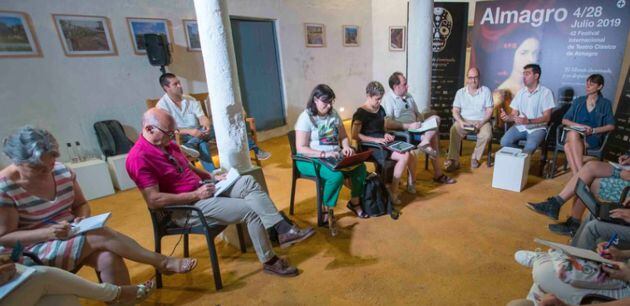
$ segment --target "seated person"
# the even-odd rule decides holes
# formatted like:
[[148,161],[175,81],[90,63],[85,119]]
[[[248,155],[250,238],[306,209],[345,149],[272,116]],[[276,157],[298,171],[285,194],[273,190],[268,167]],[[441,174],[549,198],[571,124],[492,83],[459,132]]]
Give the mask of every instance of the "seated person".
[[[335,96],[333,90],[325,84],[315,86],[310,96],[305,110],[300,115],[295,125],[296,135],[296,147],[297,153],[308,157],[336,157],[354,155],[354,150],[350,145],[342,120],[332,106]],[[324,183],[323,194],[323,206],[324,222],[328,222],[332,233],[334,233],[334,216],[333,209],[336,205],[345,177],[349,177],[351,182],[351,198],[346,207],[362,219],[370,217],[362,210],[360,200],[366,175],[366,167],[362,162],[359,166],[338,170],[333,170],[320,163],[318,159],[314,158],[312,162],[320,164],[319,174]],[[315,176],[315,169],[313,163],[298,161],[297,166],[298,170],[305,175]]]
[[[555,220],[558,219],[559,211],[563,204],[575,196],[575,187],[579,178],[587,184],[596,195],[597,193],[603,201],[618,202],[625,187],[630,185],[630,171],[617,169],[607,162],[593,161],[586,164],[577,174],[573,176],[558,195],[550,197],[546,201],[538,203],[528,203],[527,207],[538,213],[545,215]],[[550,230],[557,233],[567,235],[573,235],[580,226],[583,209],[579,207],[585,205],[578,200],[580,203],[573,206],[569,219],[564,223],[550,225]],[[622,165],[630,165],[630,153],[619,157],[619,163]],[[600,177],[602,180],[595,180]]]
[[547,125],[551,118],[552,110],[555,106],[553,95],[550,89],[540,84],[541,69],[539,65],[535,64],[529,64],[524,67],[523,76],[523,81],[525,86],[518,91],[510,105],[512,112],[508,115],[502,108],[500,111],[500,116],[503,121],[515,123],[505,134],[501,139],[501,146],[506,147],[517,147],[518,141],[526,139],[526,144],[522,152],[532,154],[545,139],[546,133]]
[[[576,232],[575,236],[571,241],[572,246],[588,249],[594,249],[600,241],[608,241],[616,234],[619,239],[619,247],[625,249],[630,249],[630,226],[602,221],[595,219],[589,213],[589,218],[584,222]],[[623,219],[625,222],[630,223],[630,197],[624,203],[625,208],[616,209],[610,210],[610,217],[614,218]]]
[[[128,155],[126,163],[127,172],[140,190],[150,209],[158,209],[171,205],[193,205],[202,210],[209,225],[219,224],[224,225],[246,223],[253,245],[265,272],[283,276],[297,276],[298,270],[289,264],[286,259],[277,257],[272,248],[266,229],[273,228],[277,231],[280,247],[285,248],[308,238],[314,234],[312,227],[302,230],[286,221],[279,213],[272,201],[252,176],[246,175],[242,176],[221,195],[214,197],[215,186],[211,183],[206,183],[202,180],[224,179],[224,177],[214,177],[209,173],[190,164],[177,146],[172,140],[175,134],[175,121],[168,113],[160,109],[153,108],[144,113],[142,124],[142,133]],[[173,213],[174,222],[182,226],[188,225],[196,226],[202,224],[197,216]]]
[[76,222],[90,216],[90,208],[80,188],[74,173],[62,163],[56,162],[59,152],[59,147],[55,138],[46,130],[25,126],[5,139],[3,150],[7,157],[11,159],[12,164],[0,171],[0,244],[8,248],[15,246],[18,241],[23,245],[25,250],[34,254],[46,265],[53,266],[69,271],[76,271],[84,264],[95,268],[102,282],[123,285],[131,284],[127,268],[123,259],[149,264],[166,274],[177,273],[186,273],[194,269],[197,263],[196,259],[168,257],[148,250],[129,237],[110,228],[105,227],[76,235],[71,234],[71,222]]
[[[58,268],[43,266],[30,266],[35,272],[0,300],[0,306],[23,305],[51,305],[80,306],[78,298],[82,298],[105,302],[111,305],[133,305],[141,303],[153,292],[155,281],[151,280],[139,285],[130,285],[118,286],[107,283],[98,284],[82,278],[74,274]],[[0,291],[9,282],[25,271],[26,266],[8,261],[0,260]]]
[[[630,298],[630,267],[627,263],[630,258],[630,251],[622,251],[612,247],[606,250],[602,247],[606,242],[599,245],[597,251],[604,256],[616,262],[615,267],[610,267],[600,264],[601,270],[608,275],[605,281],[598,277],[597,284],[591,283],[596,281],[582,281],[579,287],[566,282],[572,277],[555,269],[571,263],[556,264],[553,259],[555,255],[543,252],[519,251],[515,252],[515,259],[519,264],[533,269],[533,284],[526,298],[538,305],[579,305],[585,296],[594,294],[625,301],[616,305],[627,305],[628,298]],[[593,267],[583,268],[581,264],[577,263],[572,265],[572,274],[576,274],[582,271],[584,279],[593,279]],[[553,294],[555,299],[543,297],[546,293]],[[508,304],[512,305],[527,305],[525,304]],[[601,282],[606,281],[606,286]]]
[[[481,158],[488,143],[492,138],[492,126],[490,122],[493,110],[493,104],[491,92],[486,86],[480,86],[479,81],[479,70],[473,67],[468,70],[467,77],[467,85],[463,88],[457,91],[453,104],[452,112],[455,121],[450,131],[448,158],[444,165],[446,171],[453,171],[459,168],[459,154],[463,137],[470,133],[475,133],[477,137],[475,148],[472,155],[471,162],[471,168],[478,168]],[[466,125],[474,127],[474,131],[468,131],[464,129]]]
[[[391,121],[387,119],[383,108],[380,104],[384,94],[384,88],[378,81],[371,81],[366,88],[366,94],[367,98],[363,105],[354,113],[352,120],[352,133],[353,139],[362,142],[371,142],[383,145],[394,141],[394,136],[385,132],[385,128],[389,125]],[[398,192],[399,182],[404,171],[407,170],[408,174],[407,183],[407,192],[415,195],[415,169],[418,161],[413,157],[411,152],[400,153],[387,150],[382,151],[378,150],[373,150],[373,155],[376,160],[383,160],[389,157],[396,162],[390,187],[390,191],[394,204],[400,204],[398,197]],[[379,156],[383,152],[388,156]]]
[[[408,92],[408,87],[406,77],[400,72],[394,72],[388,80],[389,86],[392,91],[383,97],[383,108],[388,119],[389,123],[386,129],[397,130],[419,129],[422,125],[422,117],[412,96]],[[437,130],[431,130],[420,134],[412,133],[412,142],[415,144],[419,142],[418,149],[426,153],[431,159],[433,165],[434,175],[433,181],[443,184],[451,184],[456,183],[455,179],[450,178],[442,173],[441,166],[439,160],[439,135]],[[415,165],[420,156],[415,152],[411,152],[415,170]],[[438,116],[432,116],[426,119],[436,118],[439,127],[440,119]]]

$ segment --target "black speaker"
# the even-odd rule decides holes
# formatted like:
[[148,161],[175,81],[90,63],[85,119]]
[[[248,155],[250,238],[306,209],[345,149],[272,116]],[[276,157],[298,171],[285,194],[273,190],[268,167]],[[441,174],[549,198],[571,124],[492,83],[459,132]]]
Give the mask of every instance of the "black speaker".
[[144,43],[148,58],[151,65],[156,66],[165,66],[171,64],[171,57],[167,39],[165,35],[161,34],[152,34],[144,34]]

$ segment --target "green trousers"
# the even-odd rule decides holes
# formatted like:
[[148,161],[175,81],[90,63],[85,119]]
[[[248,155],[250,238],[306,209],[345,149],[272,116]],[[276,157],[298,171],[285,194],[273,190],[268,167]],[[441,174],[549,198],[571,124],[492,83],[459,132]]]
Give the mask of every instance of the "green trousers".
[[[330,207],[335,207],[344,181],[344,177],[346,176],[350,178],[352,187],[351,192],[351,197],[361,197],[366,176],[367,176],[366,166],[363,164],[349,171],[339,170],[332,170],[316,160],[313,161],[319,164],[319,174],[323,184],[324,184],[323,193],[323,205]],[[303,175],[315,176],[315,168],[313,164],[309,162],[297,162],[297,168]]]

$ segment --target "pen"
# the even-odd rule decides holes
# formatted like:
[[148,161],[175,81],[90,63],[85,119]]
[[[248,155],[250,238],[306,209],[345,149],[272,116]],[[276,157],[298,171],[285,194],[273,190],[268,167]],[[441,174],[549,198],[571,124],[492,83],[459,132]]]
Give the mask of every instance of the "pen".
[[611,246],[615,246],[618,245],[619,242],[617,233],[615,231],[609,240],[604,247],[604,249],[607,249],[611,247]]

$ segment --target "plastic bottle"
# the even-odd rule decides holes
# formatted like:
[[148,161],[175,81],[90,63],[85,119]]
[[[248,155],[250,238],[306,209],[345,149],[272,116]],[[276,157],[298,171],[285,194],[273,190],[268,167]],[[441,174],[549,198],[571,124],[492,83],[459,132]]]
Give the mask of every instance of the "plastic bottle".
[[78,160],[81,161],[85,161],[86,159],[86,157],[80,145],[79,141],[75,141],[75,148]]
[[72,163],[76,163],[79,162],[79,159],[76,152],[72,147],[72,145],[69,141],[68,143],[66,143],[68,154],[69,158],[70,158]]

